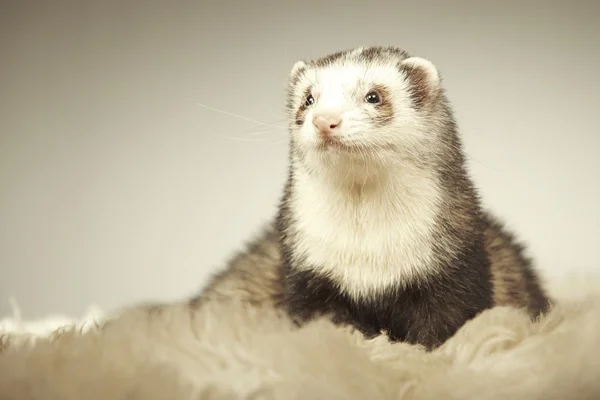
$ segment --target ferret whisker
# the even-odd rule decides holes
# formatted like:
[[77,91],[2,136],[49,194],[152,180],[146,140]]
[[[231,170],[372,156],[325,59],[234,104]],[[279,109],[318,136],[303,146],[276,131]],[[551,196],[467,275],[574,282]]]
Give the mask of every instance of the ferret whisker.
[[[258,126],[250,128],[248,128],[252,130],[267,129],[273,129],[275,128],[286,129],[288,128],[285,120],[278,119],[278,120],[273,121],[269,122],[265,122]],[[280,123],[285,124],[283,125],[279,125]]]
[[467,156],[471,159],[487,168],[488,168],[498,173],[501,173],[498,170],[484,163],[472,156],[467,152],[465,152]]
[[285,141],[276,141],[274,142],[265,142],[265,145],[268,146],[278,146],[283,144],[287,145],[287,142]]
[[287,132],[278,131],[273,129],[272,129],[270,130],[269,130],[261,132],[256,132],[248,133],[247,135],[251,137],[254,137],[262,135],[274,134],[284,136],[289,136]]
[[213,111],[218,112],[231,116],[250,122],[258,124],[265,126],[271,126],[276,128],[285,129],[286,129],[286,127],[278,126],[271,124],[269,124],[253,119],[237,114],[223,110],[210,106],[201,103],[197,103],[197,105],[202,107]]
[[234,137],[217,134],[212,135],[219,139],[224,139],[236,141],[247,142],[263,143],[267,143],[270,141],[262,139],[257,139],[241,137]]
[[369,148],[371,151],[376,157],[379,164],[379,166],[376,170],[374,175],[375,175],[378,185],[379,189],[382,190],[381,186],[381,182],[378,178],[379,174],[385,165],[385,161],[382,156],[378,150],[373,144],[369,144]]
[[[274,112],[270,109],[266,109],[269,114],[270,114],[274,117],[278,117],[278,114]],[[283,119],[279,122],[285,122],[285,119]]]
[[365,170],[367,160],[367,158],[363,151],[363,147],[364,146],[360,145],[358,147],[357,145],[358,152],[362,159],[362,162],[361,175]]
[[350,175],[350,172],[353,170],[350,168],[346,169],[348,170],[345,177],[344,178],[339,184],[335,192],[337,194],[341,191],[341,187],[343,186]]
[[271,124],[267,124],[265,125],[261,125],[247,129],[250,131],[267,131],[277,129],[285,130],[286,128],[287,127]]

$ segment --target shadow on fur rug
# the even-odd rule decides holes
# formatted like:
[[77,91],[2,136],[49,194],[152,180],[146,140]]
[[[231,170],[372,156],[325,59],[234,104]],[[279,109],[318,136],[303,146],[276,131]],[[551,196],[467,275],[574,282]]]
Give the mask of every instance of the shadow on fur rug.
[[317,321],[298,330],[271,310],[247,309],[233,302],[213,304],[194,313],[180,303],[151,311],[129,309],[84,332],[74,329],[66,329],[47,338],[40,338],[32,342],[5,334],[0,362],[0,400],[55,399],[205,399],[209,400],[232,399],[509,399],[573,399],[600,399],[600,295],[589,293],[578,297],[564,296],[547,316],[533,324],[525,314],[511,308],[497,308],[487,311],[468,323],[441,348],[429,354],[417,346],[400,343],[390,344],[383,337],[366,341],[357,333],[336,328],[325,320]]

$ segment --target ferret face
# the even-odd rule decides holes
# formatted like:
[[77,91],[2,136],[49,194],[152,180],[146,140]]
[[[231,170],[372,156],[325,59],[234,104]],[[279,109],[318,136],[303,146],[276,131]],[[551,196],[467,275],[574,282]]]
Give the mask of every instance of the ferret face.
[[428,61],[421,58],[410,57],[400,49],[379,47],[367,47],[333,54],[323,58],[307,62],[298,61],[291,71],[288,92],[288,106],[293,146],[306,155],[323,158],[341,155],[365,159],[371,157],[381,161],[383,157],[393,158],[403,153],[414,153],[424,142],[432,138],[428,114],[439,90],[439,78],[436,68]]

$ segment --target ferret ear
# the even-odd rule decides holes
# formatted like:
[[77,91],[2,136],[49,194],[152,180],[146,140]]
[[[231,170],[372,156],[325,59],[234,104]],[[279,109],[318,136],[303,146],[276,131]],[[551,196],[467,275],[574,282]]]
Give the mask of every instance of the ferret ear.
[[400,63],[400,70],[405,73],[409,81],[413,100],[417,107],[422,107],[429,103],[434,97],[438,91],[441,79],[438,71],[434,64],[428,60],[418,57],[409,57]]
[[297,61],[293,66],[291,71],[290,72],[290,76],[294,76],[296,75],[302,70],[306,68],[306,64],[305,62],[301,60],[302,61]]

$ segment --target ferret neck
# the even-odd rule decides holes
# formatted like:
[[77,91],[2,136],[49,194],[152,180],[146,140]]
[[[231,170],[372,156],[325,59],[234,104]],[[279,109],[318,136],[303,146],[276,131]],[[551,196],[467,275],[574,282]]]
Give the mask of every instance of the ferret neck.
[[[334,198],[351,203],[356,202],[363,204],[371,200],[382,205],[386,202],[402,202],[402,197],[417,199],[421,196],[431,196],[432,183],[436,188],[435,198],[439,195],[436,174],[432,171],[414,166],[402,166],[391,164],[387,165],[363,164],[356,163],[323,168],[318,171],[301,168],[296,172],[297,190],[307,190],[319,192],[330,198]],[[424,202],[432,199],[424,198]]]

